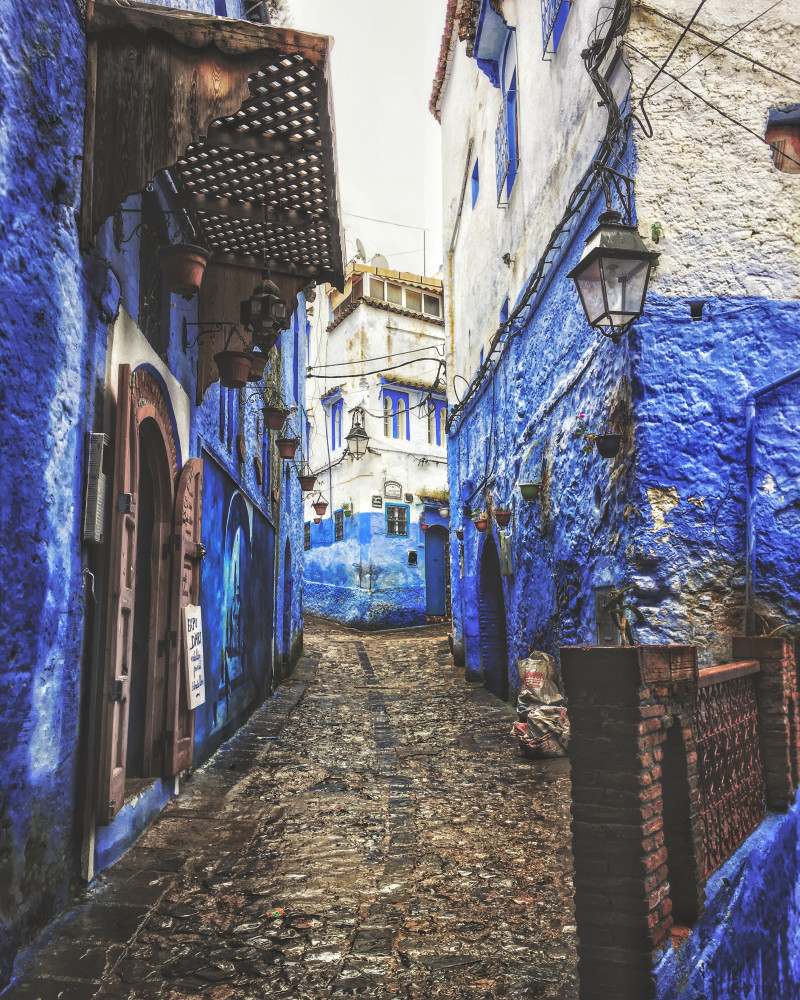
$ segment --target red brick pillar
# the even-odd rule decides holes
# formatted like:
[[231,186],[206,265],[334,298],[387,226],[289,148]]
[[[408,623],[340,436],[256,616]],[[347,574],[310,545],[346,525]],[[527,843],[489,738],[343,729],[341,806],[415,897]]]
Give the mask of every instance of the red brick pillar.
[[735,637],[733,641],[733,656],[735,660],[758,660],[761,667],[758,682],[759,721],[761,733],[768,810],[785,811],[793,801],[798,782],[798,753],[797,678],[794,645],[790,640],[770,637]]
[[654,953],[669,939],[672,920],[663,816],[662,772],[663,746],[667,738],[668,703],[681,687],[696,685],[697,668],[695,647],[660,646],[656,647],[565,647],[560,653],[571,728],[573,847],[575,870],[575,895],[581,1000],[646,1000],[655,996],[651,973]]

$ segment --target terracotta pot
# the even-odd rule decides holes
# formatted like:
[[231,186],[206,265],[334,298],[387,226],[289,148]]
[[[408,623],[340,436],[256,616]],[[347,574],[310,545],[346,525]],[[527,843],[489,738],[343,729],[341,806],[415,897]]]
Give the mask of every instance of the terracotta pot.
[[494,514],[496,522],[499,527],[505,527],[510,523],[512,512],[510,509],[500,508],[495,508]]
[[316,476],[308,474],[310,475],[299,475],[298,478],[299,483],[303,492],[310,492],[313,488],[316,481]]
[[523,499],[530,502],[535,501],[539,495],[541,483],[537,482],[531,482],[529,483],[520,483],[519,488]]
[[245,352],[235,351],[223,351],[213,356],[218,369],[221,383],[225,388],[232,389],[242,388],[246,385],[250,375],[251,367],[251,355]]
[[313,518],[315,524],[319,525],[321,522],[321,517],[319,516],[315,516],[314,519]]
[[476,528],[479,532],[483,532],[487,529],[488,523],[488,518],[479,518],[474,520],[474,524]]
[[322,501],[315,503],[312,505],[317,515],[322,516],[325,514],[328,505],[327,502]]
[[276,407],[269,406],[262,409],[266,427],[271,430],[281,430],[288,416],[289,410]]
[[621,434],[605,434],[596,436],[595,441],[599,454],[606,459],[614,457],[617,453],[619,449],[621,441]]
[[190,297],[198,293],[210,255],[204,248],[186,244],[162,246],[158,252],[158,261],[166,280],[171,293]]
[[463,530],[460,528],[455,531],[456,536],[459,541],[463,541]]
[[267,360],[267,355],[260,353],[253,353],[251,356],[251,368],[250,377],[247,381],[254,382],[259,382],[263,376]]
[[422,523],[421,522],[420,527],[423,532],[427,532],[429,525],[426,523]]
[[277,438],[276,444],[280,457],[284,459],[293,459],[300,442],[298,438]]

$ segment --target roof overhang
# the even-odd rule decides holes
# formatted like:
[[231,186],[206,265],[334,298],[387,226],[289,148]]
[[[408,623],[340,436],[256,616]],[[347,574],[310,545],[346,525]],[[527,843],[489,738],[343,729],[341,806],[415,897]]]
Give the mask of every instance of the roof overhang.
[[293,30],[165,8],[126,0],[125,6],[88,0],[86,26],[88,42],[86,126],[82,210],[82,242],[89,247],[101,226],[128,196],[142,190],[160,169],[168,169],[178,190],[179,201],[190,214],[217,265],[258,268],[265,258],[275,274],[284,276],[297,286],[326,281],[343,288],[345,255],[338,188],[328,37]]

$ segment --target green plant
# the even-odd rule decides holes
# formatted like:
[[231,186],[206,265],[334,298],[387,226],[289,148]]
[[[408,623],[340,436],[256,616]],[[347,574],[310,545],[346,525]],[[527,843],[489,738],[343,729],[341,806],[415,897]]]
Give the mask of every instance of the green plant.
[[608,424],[602,422],[595,425],[594,430],[586,420],[584,413],[578,413],[578,422],[572,436],[582,440],[581,449],[586,454],[591,454],[594,450],[596,438],[613,432],[610,429]]
[[637,625],[645,624],[646,620],[641,611],[632,604],[629,597],[629,593],[633,588],[632,584],[619,588],[613,588],[610,592],[609,598],[603,608],[609,613],[619,632],[621,646],[634,645],[633,634],[631,623],[632,617]]

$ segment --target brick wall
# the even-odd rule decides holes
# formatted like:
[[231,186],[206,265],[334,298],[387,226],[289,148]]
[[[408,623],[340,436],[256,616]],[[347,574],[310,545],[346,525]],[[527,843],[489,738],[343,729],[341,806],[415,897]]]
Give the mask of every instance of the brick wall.
[[572,823],[581,1000],[641,1000],[655,996],[652,974],[653,960],[671,938],[674,923],[686,933],[702,912],[706,880],[763,818],[764,792],[770,808],[785,808],[793,796],[797,774],[796,676],[791,645],[781,639],[738,640],[733,653],[743,660],[698,672],[696,650],[693,646],[567,647],[560,652],[572,730]]

